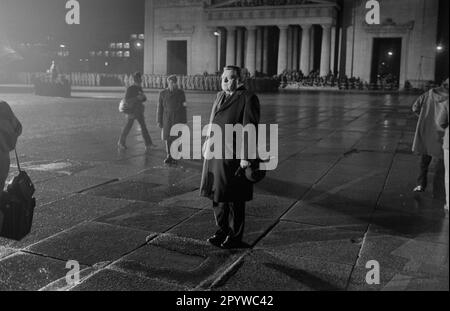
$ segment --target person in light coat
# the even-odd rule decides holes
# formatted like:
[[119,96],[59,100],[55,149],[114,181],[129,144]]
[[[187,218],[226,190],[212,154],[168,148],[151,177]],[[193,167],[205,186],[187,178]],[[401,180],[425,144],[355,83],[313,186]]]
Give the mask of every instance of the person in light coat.
[[449,208],[449,101],[447,100],[444,105],[444,109],[443,109],[438,117],[438,124],[445,132],[444,140],[443,145],[444,152],[445,174],[445,181],[446,199],[446,203],[445,208],[448,212]]
[[428,172],[431,163],[434,157],[437,162],[437,170],[435,180],[439,180],[439,175],[443,174],[443,150],[442,148],[444,132],[437,124],[437,117],[442,110],[445,103],[448,99],[448,78],[440,87],[432,89],[419,97],[413,105],[412,110],[419,118],[412,149],[414,153],[420,155],[420,169],[416,187],[413,192],[424,192],[428,184]]

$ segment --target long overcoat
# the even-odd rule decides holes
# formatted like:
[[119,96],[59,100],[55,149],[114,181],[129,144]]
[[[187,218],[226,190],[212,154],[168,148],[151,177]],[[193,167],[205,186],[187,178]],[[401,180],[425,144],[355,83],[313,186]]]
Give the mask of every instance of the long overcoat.
[[446,101],[448,101],[448,92],[445,92],[443,88],[439,88],[437,89],[432,89],[417,99],[412,108],[415,113],[419,114],[419,118],[413,144],[413,152],[423,155],[428,155],[439,158],[443,158],[443,148],[442,150],[444,132],[437,123],[438,117]]
[[[240,159],[234,155],[233,159],[205,159],[204,162],[200,190],[200,195],[206,197],[216,202],[244,202],[253,200],[253,185],[244,178],[234,176],[240,165]],[[219,126],[224,136],[225,130],[225,125],[235,125],[240,124],[244,126],[251,124],[258,126],[260,119],[260,105],[258,97],[251,92],[242,87],[235,91],[227,100],[225,92],[218,93],[213,106],[209,124],[215,124],[218,128]],[[222,138],[222,150],[225,150],[226,141]],[[236,142],[236,137],[233,135],[233,146]],[[245,144],[244,148],[248,148]]]
[[162,139],[166,140],[170,139],[170,131],[172,127],[176,124],[183,124],[187,123],[186,108],[184,105],[186,101],[185,94],[183,90],[179,89],[175,89],[171,92],[168,88],[160,92],[158,107],[157,110],[157,121],[162,127]]

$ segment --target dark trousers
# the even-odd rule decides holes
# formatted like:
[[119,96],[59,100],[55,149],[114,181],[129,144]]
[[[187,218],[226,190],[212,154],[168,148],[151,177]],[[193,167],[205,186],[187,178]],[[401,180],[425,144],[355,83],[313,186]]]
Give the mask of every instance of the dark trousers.
[[175,139],[172,137],[169,138],[165,141],[166,145],[166,149],[167,157],[168,157],[172,158],[170,150],[172,144]]
[[125,146],[126,139],[129,133],[133,126],[135,120],[139,123],[144,141],[145,141],[146,146],[152,145],[153,144],[146,125],[145,118],[143,113],[137,113],[132,116],[128,116],[128,120],[124,128],[120,137],[120,143],[124,144]]
[[215,216],[216,224],[219,228],[217,234],[222,235],[227,235],[231,237],[236,240],[241,241],[243,236],[245,223],[245,202],[219,202],[221,203],[214,202],[213,207]]
[[[420,161],[420,171],[417,182],[425,189],[428,185],[428,178],[429,168],[431,163],[433,159],[432,156],[426,155],[422,155]],[[434,183],[433,187],[433,191],[436,195],[443,189],[444,175],[444,166],[443,159],[437,159],[435,176],[433,182]]]

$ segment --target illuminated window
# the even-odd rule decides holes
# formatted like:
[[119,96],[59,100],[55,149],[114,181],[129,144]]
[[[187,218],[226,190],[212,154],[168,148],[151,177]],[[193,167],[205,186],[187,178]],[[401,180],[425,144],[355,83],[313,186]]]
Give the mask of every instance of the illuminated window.
[[118,49],[122,49],[123,48],[123,44],[121,43],[116,43],[116,48]]
[[115,49],[116,48],[116,44],[114,43],[110,43],[110,47],[111,49]]
[[96,52],[95,51],[91,51],[90,50],[89,55],[92,57],[96,56]]
[[104,54],[105,57],[109,57],[110,56],[110,52],[109,51],[105,51]]
[[131,37],[131,39],[138,39],[138,35],[136,34],[132,34]]
[[130,57],[130,52],[129,51],[125,51],[124,53],[124,57]]
[[129,49],[130,48],[130,44],[128,41],[126,44],[125,42],[123,46],[124,48],[125,49]]
[[97,56],[102,56],[103,54],[103,52],[102,51],[98,51],[97,54]]
[[139,34],[139,37],[138,38],[142,40],[144,40],[145,37],[144,34]]
[[123,57],[123,52],[122,51],[118,51],[116,55],[118,56],[116,57]]

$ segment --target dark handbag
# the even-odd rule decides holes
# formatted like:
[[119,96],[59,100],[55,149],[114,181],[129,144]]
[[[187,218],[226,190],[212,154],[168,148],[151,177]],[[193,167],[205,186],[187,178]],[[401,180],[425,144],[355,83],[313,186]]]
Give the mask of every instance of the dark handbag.
[[15,178],[8,184],[6,194],[3,196],[6,197],[0,207],[0,211],[3,216],[3,224],[1,227],[0,236],[19,241],[29,234],[31,230],[36,202],[35,198],[33,196],[35,192],[35,188],[30,178],[26,172],[21,170],[17,152],[15,152],[19,173]]

